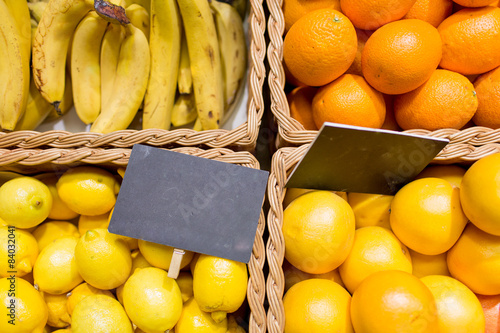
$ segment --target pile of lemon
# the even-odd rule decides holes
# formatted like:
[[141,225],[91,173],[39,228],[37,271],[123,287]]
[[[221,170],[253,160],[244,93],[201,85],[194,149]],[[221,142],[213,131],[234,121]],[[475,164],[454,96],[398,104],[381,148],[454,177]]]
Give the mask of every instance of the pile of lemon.
[[0,187],[0,299],[1,307],[0,332],[74,332],[148,332],[189,332],[201,330],[205,332],[245,332],[234,312],[245,307],[248,277],[246,264],[187,251],[181,263],[181,271],[177,279],[169,278],[167,271],[174,251],[171,247],[109,233],[107,229],[120,187],[121,178],[105,169],[93,166],[77,166],[61,173],[49,173],[33,176],[5,173],[8,178]]
[[[468,169],[453,165],[429,166],[414,180],[403,187],[393,196],[355,193],[336,193],[328,191],[288,190],[284,201],[283,230],[286,260],[283,266],[285,281],[284,308],[286,333],[303,332],[384,332],[466,332],[471,333],[498,332],[500,320],[499,304],[500,300],[500,152],[475,162]],[[483,307],[496,301],[496,314],[486,317]]]

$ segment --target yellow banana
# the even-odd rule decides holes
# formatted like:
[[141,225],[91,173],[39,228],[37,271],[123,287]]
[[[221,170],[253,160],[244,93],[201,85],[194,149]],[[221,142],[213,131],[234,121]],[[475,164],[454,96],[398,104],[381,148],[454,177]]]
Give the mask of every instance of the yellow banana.
[[50,121],[61,117],[67,113],[73,106],[73,100],[72,83],[71,76],[68,68],[65,77],[65,88],[63,97],[59,105],[59,109],[57,110],[52,106],[52,110],[47,117],[46,120]]
[[38,22],[39,22],[44,11],[47,5],[47,2],[40,1],[38,2],[30,2],[28,3],[28,7],[30,11],[31,17],[37,21]]
[[101,71],[101,110],[112,98],[112,93],[116,75],[116,69],[117,69],[121,45],[125,37],[125,29],[123,26],[114,24],[109,24],[103,38],[101,45],[100,65]]
[[171,114],[174,103],[177,84],[177,78],[179,66],[181,36],[180,32],[181,28],[180,17],[175,0],[151,0],[151,30],[150,39],[151,61],[151,73],[144,102],[143,117],[143,129],[153,128],[164,129],[169,129],[171,124]]
[[33,80],[31,79],[28,99],[26,108],[24,113],[19,120],[16,125],[15,130],[34,130],[46,119],[49,114],[53,109],[52,105],[44,99],[38,90]]
[[194,99],[192,94],[179,94],[176,99],[172,112],[172,125],[177,127],[186,125],[193,122],[197,117],[197,113]]
[[214,12],[218,38],[221,52],[221,57],[225,86],[225,107],[231,105],[235,99],[238,90],[246,73],[247,55],[245,34],[241,18],[237,10],[229,4],[213,0],[210,4]]
[[148,82],[150,70],[150,55],[148,42],[143,32],[131,24],[125,26],[126,34],[120,49],[119,59],[116,74],[114,86],[111,94],[112,98],[109,102],[102,106],[101,112],[90,128],[90,132],[107,133],[119,130],[126,129],[130,124],[134,118],[144,98]]
[[[29,62],[31,55],[31,50],[32,46],[31,39],[31,32],[30,11],[27,4],[26,0],[3,0],[9,9],[10,12],[16,22],[16,25],[19,31],[22,51],[23,61],[30,63]],[[28,76],[29,74],[29,65],[28,67]],[[28,85],[29,88],[29,82]]]
[[220,53],[215,25],[210,6],[208,0],[177,0],[181,14],[185,33],[187,41],[190,60],[194,94],[196,102],[198,117],[204,130],[215,129],[219,128],[220,119],[224,111],[223,90],[223,81],[221,65]]
[[142,6],[138,4],[130,4],[126,9],[126,14],[132,24],[143,31],[149,42],[150,30],[150,21],[149,12]]
[[195,122],[194,127],[193,125],[193,130],[197,131],[201,131],[203,130],[200,118],[198,117]]
[[81,121],[87,124],[93,123],[101,111],[101,86],[100,59],[101,43],[108,24],[109,23],[99,16],[95,11],[91,11],[80,22],[75,31],[71,47],[71,57],[70,61],[71,75],[73,86],[73,99],[76,112]]
[[179,93],[184,94],[190,94],[192,91],[192,79],[190,66],[189,55],[187,46],[187,42],[184,35],[181,41],[181,47],[180,56],[179,69],[177,81],[177,86]]
[[0,79],[0,126],[5,130],[14,130],[16,124],[25,109],[29,92],[29,56],[26,57],[25,41],[26,35],[28,36],[28,43],[31,42],[30,36],[31,32],[29,14],[26,19],[29,27],[29,34],[22,34],[19,31],[17,22],[13,14],[10,10],[5,1],[0,1]]
[[138,4],[145,8],[148,12],[149,13],[150,13],[150,9],[151,1],[153,0],[125,0],[126,4],[127,7],[133,4]]

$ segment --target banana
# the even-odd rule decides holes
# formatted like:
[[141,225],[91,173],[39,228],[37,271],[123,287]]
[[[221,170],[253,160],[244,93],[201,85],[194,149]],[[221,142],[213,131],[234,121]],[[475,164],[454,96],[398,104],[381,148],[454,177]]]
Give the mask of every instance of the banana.
[[[31,39],[31,32],[30,11],[26,0],[3,0],[9,9],[13,17],[16,22],[16,25],[19,31],[22,51],[23,61],[29,63],[31,55],[31,50],[32,46]],[[28,75],[29,73],[29,66],[28,68]],[[29,82],[28,85],[29,88]]]
[[238,90],[246,73],[247,59],[246,39],[241,18],[237,10],[232,5],[214,0],[210,4],[214,12],[218,38],[221,51],[221,57],[225,86],[225,104],[226,108],[234,102]]
[[193,84],[193,88],[197,111],[203,130],[215,129],[219,128],[220,119],[224,111],[223,90],[223,79],[221,65],[220,53],[215,25],[210,6],[207,0],[177,0],[181,14],[188,47]]
[[175,102],[172,112],[172,125],[177,127],[186,125],[194,121],[197,117],[197,112],[195,106],[195,102],[192,94],[179,94]]
[[101,45],[100,65],[101,71],[101,110],[112,98],[112,93],[116,75],[116,71],[118,64],[120,49],[122,43],[125,37],[125,29],[122,25],[109,24],[103,38]]
[[52,110],[47,117],[46,120],[49,121],[57,119],[61,117],[70,111],[73,106],[73,102],[72,81],[69,71],[68,69],[65,78],[65,89],[63,97],[59,106],[59,110],[56,110],[52,105]]
[[26,58],[26,37],[28,37],[27,43],[31,42],[30,36],[31,32],[29,14],[26,19],[29,27],[29,33],[20,33],[17,22],[15,18],[20,19],[22,13],[15,11],[11,12],[6,2],[2,0],[0,3],[0,94],[0,126],[5,130],[14,130],[16,124],[25,109],[29,93],[29,54]]
[[126,5],[125,6],[127,7],[133,4],[138,4],[140,5],[148,11],[148,13],[150,13],[150,9],[151,3],[152,0],[125,0]]
[[30,11],[31,17],[36,20],[37,24],[39,22],[45,9],[47,5],[47,2],[39,1],[41,2],[30,2],[28,3],[28,7]]
[[81,121],[87,124],[93,123],[101,111],[101,84],[100,61],[101,42],[107,27],[108,23],[94,11],[90,11],[80,22],[75,31],[71,47],[71,56],[70,60],[71,76],[73,87],[73,99],[76,112]]
[[132,24],[143,31],[149,42],[150,32],[150,21],[149,12],[142,6],[138,4],[130,4],[126,9],[126,14]]
[[115,80],[112,92],[112,99],[101,108],[101,112],[90,128],[90,132],[105,133],[126,129],[130,124],[134,118],[144,98],[148,82],[150,70],[150,54],[148,42],[143,32],[131,24],[125,25],[125,37],[121,46]]
[[171,114],[175,99],[180,54],[181,28],[180,17],[175,0],[151,0],[151,28],[150,39],[151,61],[151,73],[144,102],[143,117],[143,129],[155,128],[162,129],[169,129],[171,124]]
[[187,42],[183,34],[183,38],[181,40],[181,47],[180,56],[179,69],[177,81],[177,88],[180,94],[190,94],[192,91],[192,79],[190,66],[189,55],[187,46]]
[[201,131],[203,130],[200,118],[198,117],[195,122],[194,127],[193,125],[193,130],[197,131]]
[[46,119],[49,114],[53,109],[53,106],[42,97],[35,84],[33,78],[30,83],[29,95],[26,108],[24,113],[19,120],[16,125],[15,130],[34,130]]

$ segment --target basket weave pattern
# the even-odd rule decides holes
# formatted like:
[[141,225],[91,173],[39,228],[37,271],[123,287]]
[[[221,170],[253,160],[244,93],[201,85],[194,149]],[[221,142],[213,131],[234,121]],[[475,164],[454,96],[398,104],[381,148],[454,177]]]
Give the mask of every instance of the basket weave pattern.
[[262,89],[266,74],[264,63],[266,48],[265,34],[266,20],[262,0],[249,0],[250,8],[248,20],[249,25],[248,34],[250,39],[249,54],[248,97],[247,106],[247,121],[243,124],[232,130],[219,129],[215,130],[195,131],[191,129],[162,130],[158,129],[132,130],[124,130],[106,134],[84,132],[72,133],[67,131],[53,130],[44,132],[28,131],[0,132],[0,148],[25,148],[29,149],[41,147],[64,148],[86,147],[91,148],[105,147],[122,148],[127,148],[135,144],[146,144],[159,147],[205,146],[212,148],[236,147],[248,150],[252,150],[255,146],[264,110],[264,100],[262,94]]
[[[85,148],[61,149],[57,148],[41,149],[26,149],[20,148],[12,150],[0,149],[0,170],[10,170],[28,173],[42,172],[84,164],[91,164],[99,166],[110,166],[116,168],[120,166],[126,166],[129,160],[131,149],[117,148],[109,149]],[[265,259],[265,247],[263,237],[265,229],[265,218],[263,210],[261,211],[250,261],[248,265],[249,275],[247,290],[247,299],[250,307],[249,332],[256,333],[264,333],[266,329],[266,315],[264,307],[265,295],[265,280],[263,270]],[[259,162],[248,152],[244,151],[234,152],[225,148],[204,150],[193,147],[181,147],[170,150],[186,154],[243,166],[256,169],[260,168]]]
[[[286,79],[283,64],[283,46],[284,22],[282,7],[283,0],[268,0],[267,4],[269,11],[268,28],[269,42],[267,54],[270,67],[268,78],[271,103],[270,107],[278,126],[279,142],[283,142],[283,145],[299,145],[311,143],[317,135],[318,131],[305,130],[299,122],[291,117],[286,95],[284,90]],[[423,130],[408,130],[403,132],[442,138],[450,139],[449,145],[436,156],[435,161],[444,161],[448,163],[463,162],[469,162],[496,152],[500,152],[500,129],[493,130],[485,127],[475,126],[463,130],[445,129],[433,131]]]

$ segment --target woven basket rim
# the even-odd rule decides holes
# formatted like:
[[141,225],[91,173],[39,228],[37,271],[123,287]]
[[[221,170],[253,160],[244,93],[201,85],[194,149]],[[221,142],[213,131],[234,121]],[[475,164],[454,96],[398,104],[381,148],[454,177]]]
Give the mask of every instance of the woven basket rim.
[[[132,148],[115,148],[109,149],[81,147],[73,149],[50,148],[46,149],[29,149],[19,148],[11,150],[5,149],[0,149],[0,170],[9,170],[13,167],[18,166],[29,167],[35,170],[39,168],[41,172],[46,172],[40,168],[44,166],[70,167],[78,163],[88,164],[97,166],[106,164],[110,164],[120,168],[127,165]],[[265,220],[264,209],[261,208],[258,225],[250,261],[248,265],[249,277],[247,288],[247,298],[250,310],[249,327],[249,332],[256,333],[266,333],[266,312],[264,307],[265,295],[265,279],[263,270],[265,262],[265,248],[263,236],[265,229]],[[233,151],[227,148],[221,148],[203,149],[195,147],[177,147],[169,150],[191,155],[257,169],[261,169],[258,161],[249,151]]]
[[[286,80],[285,73],[282,62],[283,58],[283,38],[285,27],[282,5],[283,0],[267,0],[267,6],[269,10],[268,29],[269,40],[267,54],[269,65],[268,82],[270,93],[270,108],[278,127],[278,148],[286,146],[297,146],[310,143],[315,139],[318,131],[307,130],[296,120],[290,116],[290,112],[284,88]],[[444,161],[469,162],[488,155],[494,152],[500,152],[500,129],[495,129],[479,126],[474,126],[463,130],[447,129],[432,131],[418,129],[402,131],[408,133],[424,135],[432,137],[450,139],[449,145],[437,155],[435,162]]]
[[0,132],[0,148],[25,148],[29,149],[42,147],[65,148],[83,147],[94,148],[102,147],[127,148],[139,143],[160,147],[201,146],[212,148],[220,148],[227,147],[251,150],[255,147],[264,110],[263,85],[266,75],[266,70],[264,62],[266,48],[265,33],[266,23],[263,2],[259,0],[249,0],[248,29],[249,46],[248,51],[248,99],[246,107],[247,119],[243,124],[231,130],[219,129],[213,130],[197,131],[190,129],[161,130],[162,129],[124,130],[105,134],[85,132],[72,133],[67,131],[53,130],[43,132],[31,131]]

